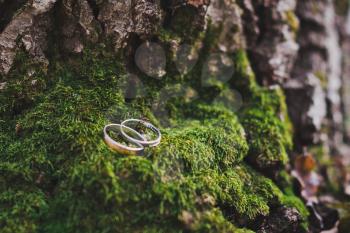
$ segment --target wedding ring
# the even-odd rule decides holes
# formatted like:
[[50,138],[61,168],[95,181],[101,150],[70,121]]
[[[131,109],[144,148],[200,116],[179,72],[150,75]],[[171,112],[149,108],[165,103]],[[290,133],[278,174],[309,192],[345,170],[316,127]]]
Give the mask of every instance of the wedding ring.
[[[143,120],[135,119],[127,119],[120,124],[120,131],[122,134],[128,141],[140,144],[143,146],[148,146],[152,147],[156,146],[160,143],[161,139],[161,134],[160,130],[150,123]],[[142,140],[136,139],[132,137],[125,132],[124,128],[129,128],[126,124],[131,123],[129,122],[133,122],[140,123],[146,127],[147,128],[151,130],[155,133],[157,134],[157,135],[156,139],[152,140],[147,140],[145,137],[145,135],[140,135],[142,136]]]
[[134,134],[141,140],[145,140],[145,138],[139,133],[135,130],[127,126],[123,126],[120,124],[109,124],[104,127],[104,139],[106,144],[113,150],[126,155],[137,155],[142,153],[144,149],[144,146],[136,141],[132,141],[130,140],[131,143],[135,145],[135,147],[132,147],[124,145],[116,141],[109,136],[108,131],[111,130],[118,131],[118,133],[123,132],[126,134],[123,130],[122,132],[121,129],[125,129]]

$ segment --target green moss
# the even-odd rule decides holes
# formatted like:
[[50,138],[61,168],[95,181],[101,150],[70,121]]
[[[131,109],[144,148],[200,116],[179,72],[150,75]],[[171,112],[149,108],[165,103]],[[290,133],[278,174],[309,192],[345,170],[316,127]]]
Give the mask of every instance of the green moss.
[[297,197],[293,194],[289,194],[291,195],[283,195],[280,200],[281,204],[283,204],[283,205],[297,209],[299,213],[300,213],[302,218],[302,222],[301,226],[307,233],[308,227],[308,220],[309,212],[304,203]]
[[244,137],[244,133],[242,127],[237,123],[237,119],[234,118],[226,122],[221,119],[201,122],[198,121],[185,123],[181,128],[173,128],[164,130],[164,136],[162,144],[158,149],[161,155],[161,159],[165,158],[175,160],[180,158],[173,157],[177,155],[185,156],[181,158],[181,162],[190,172],[195,172],[212,168],[220,169],[224,170],[229,169],[236,163],[240,162],[246,154],[248,147]]
[[285,16],[287,23],[294,34],[296,36],[298,32],[299,28],[299,21],[294,11],[287,11],[286,13],[285,11]]
[[253,233],[253,231],[246,229],[238,229],[230,223],[226,221],[224,217],[218,209],[212,209],[214,210],[203,212],[205,213],[197,214],[195,217],[194,222],[190,225],[190,229],[195,232],[225,232],[230,233],[228,232],[235,233]]
[[[45,226],[45,230],[52,232],[63,230],[68,231],[79,229],[79,232],[95,232],[99,229],[114,232],[148,232],[181,232],[185,229],[190,229],[195,232],[217,232],[216,230],[221,229],[225,232],[234,232],[235,227],[223,217],[222,212],[207,201],[209,195],[203,196],[196,192],[197,184],[191,179],[186,177],[169,180],[163,180],[158,168],[154,168],[151,161],[143,157],[127,157],[112,161],[112,157],[107,163],[105,158],[99,157],[95,162],[75,167],[72,177],[72,182],[66,185],[74,187],[73,192],[65,193],[66,187],[61,186],[60,195],[57,199],[58,203],[51,205],[48,220],[49,224]],[[194,221],[184,219],[184,212],[192,213]],[[60,216],[60,210],[71,214],[64,217]],[[80,223],[73,220],[85,218],[86,222]],[[90,222],[94,224],[86,224]]]
[[308,222],[309,212],[302,200],[295,195],[293,191],[292,177],[285,171],[283,171],[278,174],[278,183],[279,187],[283,190],[283,194],[279,196],[279,202],[284,205],[290,207],[297,209],[300,214],[302,218],[302,227],[306,232],[308,228]]
[[[283,194],[274,182],[243,162],[247,156],[265,168],[275,164],[283,164],[287,161],[286,152],[291,146],[290,134],[282,90],[268,90],[260,87],[256,84],[245,53],[241,51],[234,55],[236,68],[234,80],[227,84],[242,92],[245,104],[241,112],[234,112],[220,104],[212,104],[212,98],[219,90],[208,92],[199,89],[200,65],[185,77],[173,77],[169,74],[161,80],[143,79],[145,96],[129,101],[125,101],[123,86],[126,80],[126,72],[118,57],[113,56],[104,49],[96,48],[92,50],[86,49],[82,56],[64,62],[59,60],[52,64],[43,81],[45,85],[38,92],[25,89],[28,67],[19,68],[12,74],[20,80],[13,89],[0,93],[0,99],[6,102],[0,114],[0,175],[0,208],[5,210],[0,214],[0,226],[5,225],[8,232],[218,232],[251,232],[237,227],[240,219],[253,220],[257,217],[269,215],[270,207],[285,204],[295,206],[302,211],[302,204],[288,194]],[[147,117],[161,129],[163,136],[161,144],[155,148],[148,148],[143,156],[127,157],[110,151],[103,141],[102,130],[104,125],[110,122],[119,122],[127,117]],[[169,120],[166,125],[156,117],[152,107],[164,87],[173,86],[177,81],[198,91],[198,100],[187,101],[185,95],[176,96],[166,104]],[[12,113],[15,105],[11,103],[17,90],[23,90],[32,99],[29,106],[16,114]],[[204,50],[211,48],[204,46]]]
[[233,61],[235,66],[234,69],[235,71],[233,77],[230,81],[230,84],[235,88],[240,91],[244,99],[248,99],[252,97],[253,93],[258,91],[258,85],[256,84],[255,75],[250,65],[250,63],[247,55],[245,51],[241,49],[236,51],[233,55]]
[[158,33],[157,36],[160,41],[164,43],[170,43],[174,41],[178,41],[177,42],[181,41],[181,37],[177,36],[175,33],[170,30],[167,30],[163,28],[161,28]]
[[299,198],[292,194],[288,194],[290,195],[283,195],[281,198],[281,203],[287,206],[291,207],[295,207],[299,212],[303,218],[303,219],[306,223],[307,219],[308,215],[309,217],[309,212],[302,201]]
[[253,219],[259,215],[267,215],[269,212],[269,201],[273,199],[274,195],[273,189],[274,187],[271,181],[261,176],[257,178],[255,177],[256,173],[246,166],[237,166],[231,170],[223,173],[221,172],[209,171],[206,173],[198,174],[198,177],[193,178],[198,187],[203,191],[212,195],[221,207],[230,209],[232,214],[245,218]]
[[1,211],[0,215],[1,231],[5,233],[16,232],[22,233],[27,232],[35,232],[37,228],[36,222],[33,220],[38,220],[40,215],[40,211],[46,208],[46,201],[45,194],[38,190],[32,187],[25,190],[19,190],[9,189],[5,191],[0,193],[0,206],[10,206],[12,211]]
[[[242,130],[236,118],[220,121],[210,122],[211,127],[205,127],[195,120],[185,123],[178,129],[164,129],[164,141],[156,151],[149,151],[151,160],[144,157],[120,157],[108,150],[102,139],[101,130],[109,118],[116,122],[126,117],[137,116],[147,112],[150,105],[146,103],[142,105],[137,102],[129,104],[124,101],[121,85],[124,75],[115,75],[122,71],[112,59],[97,59],[101,54],[94,55],[88,54],[83,59],[82,66],[62,66],[58,64],[52,76],[52,83],[39,98],[34,101],[32,107],[15,118],[10,118],[4,113],[1,123],[2,132],[0,137],[7,140],[0,147],[2,165],[1,173],[6,175],[2,181],[2,189],[7,189],[9,182],[13,181],[25,198],[30,198],[23,189],[27,186],[38,186],[38,190],[51,196],[47,201],[45,196],[39,196],[44,204],[37,207],[39,212],[28,211],[27,215],[5,212],[1,224],[6,224],[9,229],[20,231],[15,223],[25,220],[29,224],[22,226],[24,233],[37,228],[42,231],[55,232],[84,232],[135,231],[139,229],[169,229],[169,224],[173,225],[174,232],[185,228],[177,218],[182,210],[197,210],[197,187],[188,177],[182,179],[180,175],[193,174],[206,169],[222,170],[231,168],[243,158],[248,148]],[[220,224],[224,219],[221,214],[217,216],[204,211],[203,224],[197,223],[196,229],[208,229],[208,222],[212,221]],[[11,201],[4,199],[3,205],[14,207],[29,208],[19,197]],[[185,172],[175,170],[174,174],[180,177],[169,182],[172,173],[168,168],[175,169],[177,164],[184,164]],[[230,222],[224,221],[222,227],[234,227]],[[237,146],[236,150],[232,150],[228,145]],[[16,125],[20,125],[20,131],[16,133]],[[126,219],[133,219],[127,224],[123,224]],[[178,158],[172,159],[172,154],[177,154]],[[162,223],[158,223],[156,219],[162,219]],[[38,225],[42,220],[45,225]],[[10,220],[14,223],[5,222]]]
[[319,80],[321,84],[321,85],[323,88],[327,88],[328,83],[327,76],[324,72],[318,71],[317,70],[314,74]]
[[0,91],[2,93],[0,96],[0,102],[2,103],[0,106],[0,114],[14,115],[19,114],[24,110],[30,108],[35,100],[40,97],[40,95],[46,87],[48,81],[45,76],[45,70],[40,66],[35,63],[35,61],[31,60],[27,54],[21,50],[20,50],[15,57],[14,66],[19,68],[14,70],[10,74],[6,79],[6,84],[4,89]]
[[[239,114],[240,121],[247,135],[249,148],[248,157],[248,161],[269,175],[268,171],[270,168],[276,171],[284,166],[288,161],[288,156],[287,152],[292,149],[292,125],[289,119],[285,102],[285,98],[282,90],[278,87],[272,89],[268,89],[260,87],[256,84],[254,74],[251,69],[246,55],[244,51],[237,51],[234,57],[235,63],[235,79],[231,80],[231,85],[239,90],[243,90],[243,96],[245,103]],[[277,190],[272,191],[275,195],[279,197],[279,203],[285,205],[296,208],[302,215],[304,222],[304,228],[307,228],[307,220],[308,212],[302,201],[294,195],[290,188],[291,184],[289,180],[289,175],[282,170],[277,173],[278,184],[285,190],[285,194]]]
[[292,131],[291,124],[289,120],[285,103],[285,98],[281,89],[277,87],[273,89],[267,89],[256,85],[255,79],[248,62],[246,54],[242,51],[238,51],[235,56],[236,66],[236,74],[241,78],[238,80],[233,80],[232,85],[239,88],[238,90],[243,90],[243,96],[245,103],[239,115],[240,120],[247,134],[249,145],[249,159],[261,169],[272,168],[280,168],[287,163],[288,159],[287,151],[291,149],[292,145]]
[[296,208],[298,210],[302,217],[304,222],[304,225],[307,225],[307,221],[309,214],[309,212],[302,200],[295,195],[293,191],[292,177],[287,173],[285,172],[281,172],[280,175],[280,179],[281,183],[280,187],[281,187],[283,191],[283,195],[279,197],[280,202],[285,205],[287,206]]

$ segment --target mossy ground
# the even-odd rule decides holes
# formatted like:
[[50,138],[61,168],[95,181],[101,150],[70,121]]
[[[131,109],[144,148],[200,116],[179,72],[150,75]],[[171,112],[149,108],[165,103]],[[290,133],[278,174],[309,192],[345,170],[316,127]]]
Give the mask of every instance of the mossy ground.
[[[267,90],[257,85],[244,52],[239,50],[233,57],[236,71],[233,80],[224,85],[241,91],[245,104],[239,112],[233,112],[219,103],[213,104],[211,100],[223,89],[213,87],[214,91],[202,90],[198,86],[202,61],[186,76],[168,74],[161,81],[142,76],[144,96],[125,101],[124,90],[127,74],[119,58],[99,48],[85,50],[82,56],[64,62],[58,58],[50,66],[46,72],[32,64],[27,55],[21,51],[17,57],[17,64],[7,79],[6,88],[0,92],[0,141],[0,225],[3,232],[187,232],[252,232],[247,229],[238,229],[240,220],[253,221],[257,216],[267,215],[273,206],[286,205],[296,207],[306,219],[307,212],[301,201],[290,192],[280,190],[273,181],[252,168],[246,161],[262,170],[273,167],[279,169],[288,161],[287,152],[291,146],[291,131],[281,90]],[[159,126],[163,134],[162,142],[158,147],[147,149],[144,155],[127,157],[110,151],[103,141],[102,128],[111,121],[117,123],[128,117],[146,117]],[[154,114],[152,105],[160,95],[160,90],[165,87],[173,88],[178,83],[191,87],[199,96],[193,101],[187,101],[185,96],[177,95],[166,103],[166,124]]]

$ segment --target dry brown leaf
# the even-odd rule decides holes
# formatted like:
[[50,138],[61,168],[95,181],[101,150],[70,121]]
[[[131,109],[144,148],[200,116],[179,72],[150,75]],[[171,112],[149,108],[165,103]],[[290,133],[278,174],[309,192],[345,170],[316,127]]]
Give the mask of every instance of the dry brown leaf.
[[296,158],[295,161],[295,168],[298,172],[303,173],[308,173],[312,171],[316,166],[316,162],[312,155],[313,154],[308,153],[308,154],[301,155]]
[[292,175],[298,180],[301,186],[301,193],[302,197],[307,201],[305,202],[310,202],[317,201],[317,194],[322,178],[313,170],[316,166],[316,162],[312,154],[308,153],[304,153],[303,155],[300,155],[295,159],[294,164],[294,170],[292,171]]

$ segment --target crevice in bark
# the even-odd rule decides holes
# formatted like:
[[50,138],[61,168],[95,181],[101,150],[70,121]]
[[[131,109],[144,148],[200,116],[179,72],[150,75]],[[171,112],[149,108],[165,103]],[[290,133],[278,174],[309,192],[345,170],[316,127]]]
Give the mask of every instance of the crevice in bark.
[[173,12],[170,6],[171,6],[171,1],[169,0],[162,0],[160,3],[160,5],[165,14],[164,15],[163,27],[166,28],[168,28],[170,26],[172,14]]
[[313,20],[308,19],[304,18],[303,19],[301,15],[297,15],[299,19],[300,25],[302,25],[302,27],[300,29],[299,34],[302,34],[302,32],[301,30],[313,31],[320,32],[324,32],[324,27],[318,23]]
[[97,3],[96,0],[87,0],[88,3],[93,12],[94,17],[97,19],[99,14],[99,8]]
[[257,23],[258,24],[259,32],[260,32],[256,40],[256,44],[258,44],[262,41],[265,36],[266,32],[265,21],[266,16],[265,12],[266,10],[263,5],[262,7],[261,5],[257,7],[255,7],[255,11],[259,19]]
[[[306,54],[316,53],[320,55],[323,59],[327,59],[328,55],[327,54],[327,50],[325,48],[312,44],[307,44],[309,45],[301,46],[299,49],[299,54],[301,54],[305,55]],[[296,60],[296,63],[298,63],[298,60]],[[301,55],[299,56],[302,57]]]

